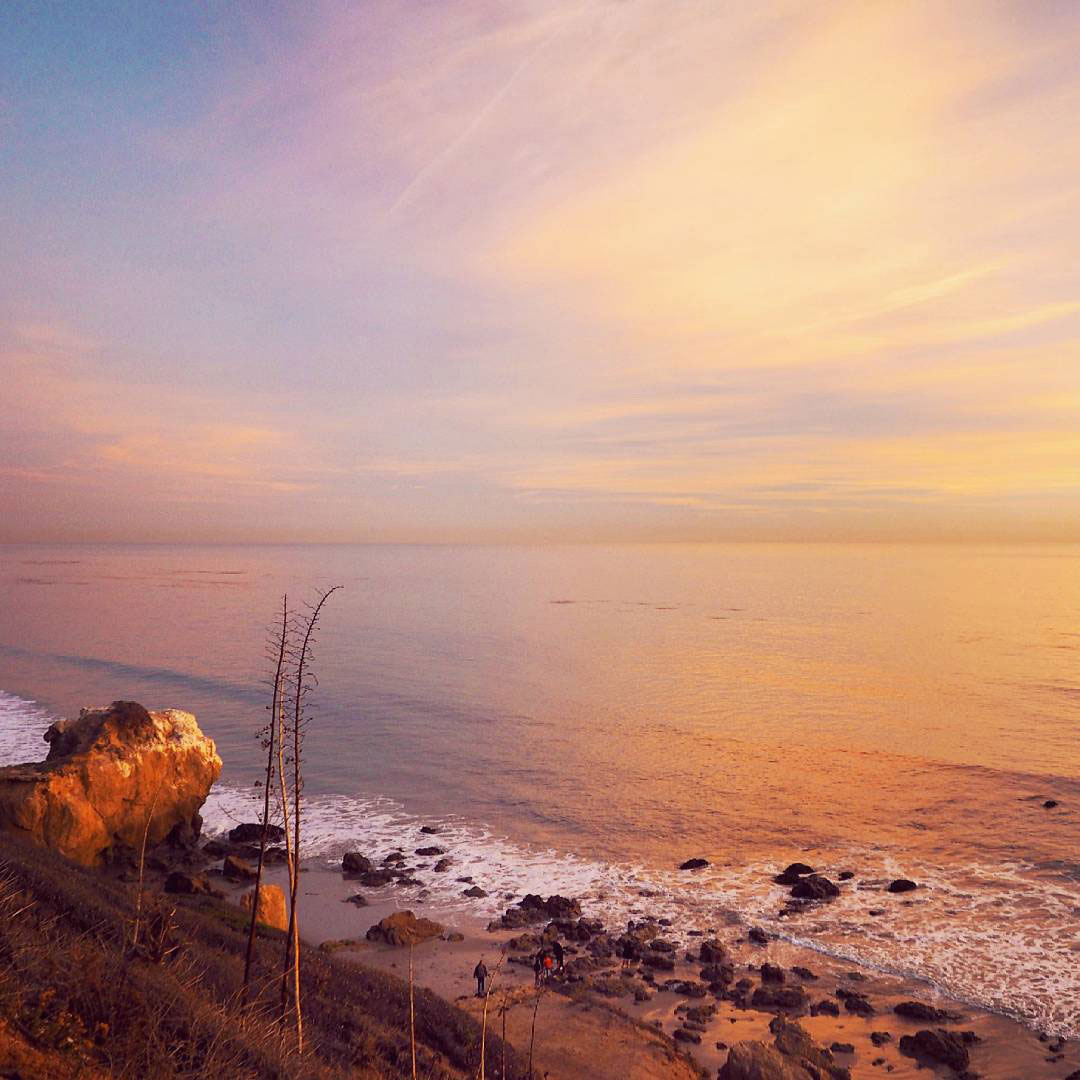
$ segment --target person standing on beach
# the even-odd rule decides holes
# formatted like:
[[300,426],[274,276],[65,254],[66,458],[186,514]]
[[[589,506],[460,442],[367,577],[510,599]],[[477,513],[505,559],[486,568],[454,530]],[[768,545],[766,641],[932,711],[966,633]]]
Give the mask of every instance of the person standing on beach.
[[543,951],[539,950],[535,955],[533,967],[534,971],[535,986],[539,987],[541,984],[543,969]]
[[560,941],[555,940],[552,946],[556,965],[559,972],[564,971],[564,950]]
[[477,986],[476,997],[483,997],[485,994],[485,985],[488,975],[488,971],[483,961],[482,957],[474,969],[473,975],[477,982]]

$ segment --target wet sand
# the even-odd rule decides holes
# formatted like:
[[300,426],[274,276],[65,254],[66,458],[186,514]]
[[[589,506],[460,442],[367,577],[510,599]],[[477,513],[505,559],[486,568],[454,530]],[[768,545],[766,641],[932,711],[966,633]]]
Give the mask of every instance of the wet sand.
[[[762,947],[745,941],[744,927],[698,928],[729,946],[737,976],[758,980],[757,969],[766,961],[786,969],[786,985],[803,985],[812,1001],[836,1000],[836,988],[847,988],[869,997],[877,1014],[864,1018],[841,1011],[840,1017],[802,1015],[798,1020],[821,1045],[851,1043],[854,1053],[836,1052],[836,1063],[850,1067],[854,1080],[886,1074],[900,1079],[935,1075],[898,1051],[900,1037],[935,1024],[905,1020],[891,1011],[900,1000],[918,1000],[963,1014],[963,1020],[947,1028],[974,1031],[981,1041],[971,1048],[971,1069],[986,1080],[1062,1080],[1080,1067],[1080,1043],[1066,1043],[1061,1060],[1049,1061],[1048,1044],[1020,1023],[937,996],[929,989],[775,940]],[[693,1077],[682,1053],[712,1075],[727,1059],[727,1046],[746,1039],[771,1039],[767,1026],[775,1013],[740,1007],[712,996],[697,1001],[657,988],[648,1001],[636,1002],[632,995],[610,998],[588,990],[592,976],[559,992],[543,991],[537,1008],[536,1063],[554,1080],[582,1077]],[[523,931],[488,932],[475,919],[420,903],[396,901],[392,888],[368,892],[336,871],[310,870],[303,874],[301,924],[304,939],[329,949],[343,962],[357,962],[408,977],[408,950],[364,940],[368,928],[390,913],[407,907],[462,935],[462,941],[434,939],[414,947],[415,981],[474,1013],[482,1010],[470,972],[482,956],[490,972],[498,968],[489,999],[489,1023],[499,1032],[503,1020],[497,1009],[506,996],[508,1039],[527,1054],[535,995],[532,968],[501,959],[506,941]],[[668,1040],[657,1040],[650,1029],[672,1035],[681,1024],[678,1006],[716,1005],[699,1045],[680,1044],[676,1053]],[[656,973],[658,985],[669,979],[697,979],[700,965],[686,961],[681,950],[675,972]],[[363,908],[344,901],[360,890],[370,899]],[[793,966],[808,967],[818,978],[802,979],[791,972]],[[580,954],[580,946],[567,945],[567,961]],[[875,1044],[872,1033],[888,1033],[889,1040]],[[939,1076],[954,1077],[952,1070],[940,1068]],[[277,869],[270,878],[276,882],[284,875]],[[608,970],[619,975],[617,960]]]

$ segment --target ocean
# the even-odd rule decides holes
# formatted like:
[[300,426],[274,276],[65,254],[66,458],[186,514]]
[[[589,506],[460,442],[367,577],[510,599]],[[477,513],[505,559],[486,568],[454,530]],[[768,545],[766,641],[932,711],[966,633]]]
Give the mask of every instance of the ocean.
[[[0,546],[0,761],[43,758],[42,730],[56,717],[121,698],[191,711],[217,743],[226,769],[204,812],[210,833],[252,818],[269,673],[264,640],[285,592],[298,607],[327,585],[342,584],[325,609],[316,655],[315,713],[305,744],[305,855],[316,865],[332,865],[348,847],[379,855],[418,839],[423,824],[437,824],[489,898],[466,901],[450,874],[427,878],[430,902],[486,919],[505,906],[502,893],[559,892],[584,898],[590,912],[621,920],[647,907],[683,926],[754,923],[802,945],[926,983],[955,999],[995,1010],[1051,1033],[1080,1038],[1080,546],[729,545],[628,546]],[[778,916],[785,892],[770,876],[797,859],[828,874],[855,873],[839,900],[790,919]],[[901,875],[920,883],[917,892],[894,898],[881,888]],[[675,867],[691,856],[711,863],[693,874]]]

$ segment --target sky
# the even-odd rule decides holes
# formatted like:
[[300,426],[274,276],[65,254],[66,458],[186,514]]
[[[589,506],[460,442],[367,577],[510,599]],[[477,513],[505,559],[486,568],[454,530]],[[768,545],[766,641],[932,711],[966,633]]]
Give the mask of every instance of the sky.
[[743,3],[732,0],[324,0],[182,4],[7,1],[0,32],[0,541],[341,541],[1080,540],[1080,7],[1070,0],[877,0]]

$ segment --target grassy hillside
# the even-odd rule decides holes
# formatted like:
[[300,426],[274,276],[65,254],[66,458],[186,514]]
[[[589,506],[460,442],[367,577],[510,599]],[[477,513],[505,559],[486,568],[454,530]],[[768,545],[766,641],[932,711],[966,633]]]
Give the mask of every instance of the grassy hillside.
[[[78,866],[0,834],[0,1075],[17,1074],[23,1080],[50,1077],[188,1078],[193,1077],[327,1080],[411,1077],[407,986],[395,977],[349,965],[337,965],[317,950],[304,949],[302,964],[306,1048],[299,1055],[272,1019],[283,934],[260,928],[255,984],[260,992],[254,1007],[242,1012],[238,1005],[245,939],[242,915],[222,902],[203,897],[186,902],[150,895],[150,910],[177,905],[169,942],[179,947],[161,963],[127,949],[133,911],[132,887]],[[416,991],[418,1076],[437,1079],[477,1075],[481,1029],[476,1020],[428,991]],[[502,1044],[488,1031],[487,1076],[497,1077]],[[520,1057],[509,1050],[510,1077],[526,1076]]]

